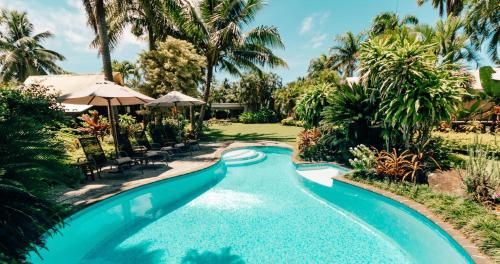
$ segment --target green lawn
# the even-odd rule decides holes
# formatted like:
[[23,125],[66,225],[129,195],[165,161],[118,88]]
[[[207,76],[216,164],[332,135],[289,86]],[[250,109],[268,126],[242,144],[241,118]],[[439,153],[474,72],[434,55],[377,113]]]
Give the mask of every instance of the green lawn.
[[296,145],[296,138],[298,133],[304,129],[300,127],[290,126],[284,126],[278,123],[272,124],[251,124],[234,123],[227,125],[212,125],[207,133],[206,131],[207,140],[212,141],[222,141],[231,140],[247,141],[266,140],[283,142],[295,147]]

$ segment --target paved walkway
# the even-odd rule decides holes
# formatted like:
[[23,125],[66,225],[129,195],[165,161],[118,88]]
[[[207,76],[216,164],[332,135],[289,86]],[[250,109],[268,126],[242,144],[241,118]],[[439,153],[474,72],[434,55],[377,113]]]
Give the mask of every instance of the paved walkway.
[[209,166],[216,161],[215,154],[217,150],[227,147],[232,142],[217,142],[213,143],[201,144],[201,150],[194,151],[192,157],[188,154],[180,157],[175,157],[173,161],[166,163],[161,162],[146,166],[142,175],[140,168],[136,166],[132,169],[128,169],[123,173],[103,173],[102,179],[97,178],[95,181],[90,181],[82,184],[77,189],[73,189],[66,187],[60,187],[54,190],[55,199],[59,202],[71,204],[77,207],[84,207],[97,201],[102,200],[117,193],[149,183],[172,177]]

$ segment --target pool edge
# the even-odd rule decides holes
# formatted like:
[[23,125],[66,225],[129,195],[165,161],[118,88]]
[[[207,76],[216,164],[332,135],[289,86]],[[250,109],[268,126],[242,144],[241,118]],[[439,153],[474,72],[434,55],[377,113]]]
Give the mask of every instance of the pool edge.
[[476,264],[480,264],[495,263],[492,259],[484,254],[475,243],[470,240],[460,231],[455,228],[449,223],[445,221],[440,217],[435,214],[425,206],[413,200],[373,186],[355,181],[345,178],[345,174],[334,178],[334,179],[357,187],[383,196],[400,203],[417,212],[432,222],[443,230],[459,245],[466,251]]
[[[415,201],[375,187],[373,186],[353,181],[348,179],[342,175],[334,178],[334,179],[378,194],[400,203],[414,210],[422,215],[438,226],[443,230],[461,246],[477,264],[485,264],[494,263],[492,259],[484,254],[475,243],[466,238],[461,231],[454,228],[451,224],[444,221],[439,217],[433,213],[425,206]],[[230,150],[248,147],[277,147],[286,148],[292,150],[292,161],[294,165],[307,164],[333,164],[339,166],[344,165],[333,162],[314,162],[299,160],[298,151],[291,146],[284,143],[271,141],[251,142],[247,142],[235,141],[227,146],[218,148],[213,154],[213,158],[205,164],[181,171],[163,177],[159,176],[151,181],[132,186],[127,186],[115,192],[103,195],[99,197],[87,200],[83,203],[76,206],[77,210],[72,216],[76,214],[83,209],[101,201],[105,200],[121,193],[162,181],[182,176],[206,169],[213,166],[219,162],[223,153]]]

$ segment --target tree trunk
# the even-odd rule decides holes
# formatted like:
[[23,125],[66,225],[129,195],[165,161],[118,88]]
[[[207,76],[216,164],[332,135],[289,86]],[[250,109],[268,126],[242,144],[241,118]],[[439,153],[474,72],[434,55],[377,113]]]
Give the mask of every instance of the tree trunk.
[[200,111],[200,115],[196,129],[197,133],[196,132],[196,136],[201,133],[203,122],[205,115],[206,108],[208,103],[210,92],[211,84],[213,76],[213,65],[209,64],[207,66],[207,70],[205,83],[205,87],[203,100],[206,102],[202,105]]
[[147,30],[148,30],[148,34],[149,50],[151,51],[156,50],[156,40],[154,34],[154,30],[151,24],[150,25],[148,21]]
[[104,0],[96,0],[96,17],[98,29],[98,36],[100,40],[100,51],[103,64],[103,69],[105,77],[108,81],[113,81],[113,77],[112,70],[110,53],[109,42],[108,30],[106,21],[106,17],[104,4]]

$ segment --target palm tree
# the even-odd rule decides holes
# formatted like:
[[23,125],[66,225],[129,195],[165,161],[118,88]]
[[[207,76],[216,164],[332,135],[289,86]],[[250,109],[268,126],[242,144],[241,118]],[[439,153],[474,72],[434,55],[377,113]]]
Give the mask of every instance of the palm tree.
[[0,28],[3,27],[4,31],[0,33],[0,81],[5,82],[16,80],[21,82],[31,75],[45,75],[51,73],[62,73],[63,69],[58,66],[54,61],[61,60],[65,60],[64,56],[54,51],[47,49],[41,45],[41,42],[53,36],[49,31],[43,32],[33,35],[33,25],[28,19],[26,12],[22,12],[2,10],[0,16]]
[[105,77],[108,81],[113,81],[112,69],[110,51],[110,41],[108,33],[108,26],[106,20],[106,9],[105,5],[104,0],[82,0],[84,6],[86,11],[88,23],[91,27],[99,39],[99,54],[101,55]]
[[308,72],[309,76],[314,77],[315,77],[321,72],[325,70],[333,68],[331,67],[332,61],[330,57],[324,54],[321,54],[320,57],[311,60],[309,65]]
[[498,0],[472,0],[465,18],[465,28],[477,50],[482,48],[483,43],[489,42],[487,46],[487,51],[492,61],[497,64],[500,64],[499,52],[498,54],[500,39],[500,5],[498,4]]
[[342,35],[337,36],[335,39],[335,45],[330,49],[331,55],[331,61],[332,69],[342,72],[345,77],[349,77],[353,75],[355,69],[358,63],[358,54],[362,44],[363,40],[363,34],[356,35],[349,31]]
[[114,72],[119,72],[122,77],[124,82],[126,82],[128,79],[130,75],[134,75],[136,71],[136,69],[135,65],[134,65],[128,61],[125,60],[121,62],[116,60],[113,60],[112,63],[112,68]]
[[[149,50],[155,50],[157,40],[163,40],[168,36],[173,36],[179,38],[179,32],[175,28],[172,20],[165,8],[165,1],[161,0],[115,0],[109,2],[107,10],[107,20],[109,27],[109,36],[111,49],[116,44],[125,29],[127,25],[132,25],[131,30],[134,35],[138,37],[142,36],[146,34],[149,44]],[[93,46],[99,46],[99,37],[93,41]]]
[[[259,26],[246,32],[241,31],[254,20],[256,14],[263,6],[263,0],[200,0],[196,7],[188,1],[178,5],[176,0],[167,1],[169,11],[176,19],[177,25],[184,37],[200,49],[200,53],[206,57],[206,74],[203,98],[206,102],[209,98],[214,71],[223,70],[235,75],[240,75],[240,69],[251,70],[261,72],[259,66],[267,66],[271,67],[286,66],[286,62],[274,54],[271,48],[285,48],[278,32],[277,28],[268,26]],[[205,115],[205,104],[201,108],[198,129],[200,129]]]
[[437,43],[437,54],[442,57],[443,61],[451,63],[456,63],[463,60],[468,61],[474,61],[478,66],[479,60],[477,52],[469,42],[469,38],[466,34],[462,33],[463,29],[463,24],[460,17],[452,16],[450,15],[447,19],[438,21],[435,30],[435,34],[433,42]]
[[370,32],[373,35],[380,35],[385,33],[394,31],[394,30],[403,28],[409,25],[414,25],[418,24],[418,20],[415,16],[407,15],[400,19],[398,14],[391,12],[383,12],[375,17],[373,20],[372,25]]
[[[445,9],[446,9],[446,14],[449,15],[458,16],[463,9],[464,7],[464,0],[432,0],[432,6],[435,8],[439,9],[439,15],[443,17],[444,13]],[[421,6],[422,5],[427,2],[429,1],[427,0],[417,0],[417,4]]]

